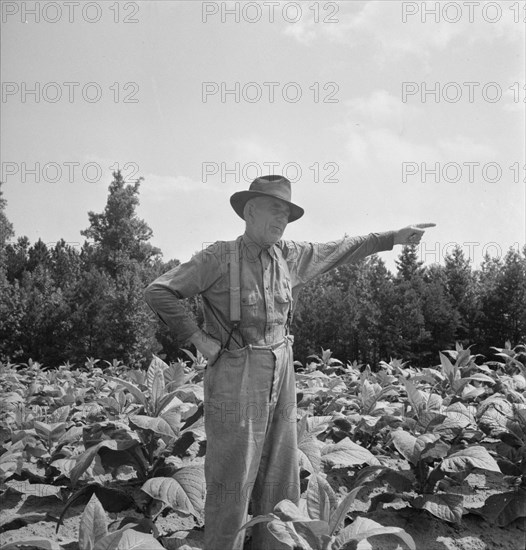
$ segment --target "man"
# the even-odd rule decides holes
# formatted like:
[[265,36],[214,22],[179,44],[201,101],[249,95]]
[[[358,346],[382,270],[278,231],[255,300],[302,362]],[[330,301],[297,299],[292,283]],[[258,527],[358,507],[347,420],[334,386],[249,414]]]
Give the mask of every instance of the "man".
[[[376,252],[392,249],[395,244],[417,244],[430,223],[410,226],[400,230],[341,240],[321,245],[281,240],[286,226],[303,215],[303,209],[291,202],[291,184],[282,176],[273,175],[256,178],[248,190],[235,193],[230,200],[233,209],[246,223],[245,233],[235,241],[219,242],[196,254],[190,261],[175,268],[160,277],[147,288],[145,295],[148,304],[168,326],[176,332],[180,340],[188,340],[209,360],[204,379],[204,404],[207,445],[205,468],[207,492],[205,508],[205,550],[242,550],[244,533],[238,531],[246,519],[249,500],[253,516],[269,513],[284,497],[298,504],[300,495],[296,432],[296,400],[291,338],[289,331],[292,309],[300,289],[313,278],[343,264],[354,262]],[[205,327],[202,331],[185,313],[180,300],[197,294],[202,294]],[[253,527],[252,550],[273,550],[282,548],[263,523]]]

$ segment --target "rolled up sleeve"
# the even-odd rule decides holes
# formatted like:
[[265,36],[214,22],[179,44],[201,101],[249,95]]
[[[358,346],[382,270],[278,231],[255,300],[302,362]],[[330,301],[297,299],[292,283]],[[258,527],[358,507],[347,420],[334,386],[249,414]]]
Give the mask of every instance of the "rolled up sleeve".
[[198,330],[198,326],[186,311],[182,300],[201,293],[211,286],[217,277],[218,269],[218,261],[211,253],[199,252],[189,261],[176,267],[159,277],[147,287],[144,294],[145,300],[154,313],[174,332],[180,341],[186,341]]

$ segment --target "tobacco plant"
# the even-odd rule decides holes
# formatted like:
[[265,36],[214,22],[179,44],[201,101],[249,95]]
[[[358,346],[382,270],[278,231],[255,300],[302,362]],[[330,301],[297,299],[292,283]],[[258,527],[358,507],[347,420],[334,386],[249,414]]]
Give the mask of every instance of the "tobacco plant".
[[267,528],[276,539],[290,548],[306,550],[351,550],[356,548],[358,542],[373,536],[391,534],[401,539],[412,550],[417,549],[411,536],[401,528],[383,526],[367,518],[357,517],[349,525],[343,525],[361,486],[355,488],[339,501],[329,483],[320,475],[311,475],[305,497],[299,507],[289,500],[283,500],[276,505],[272,513],[255,517],[240,529],[245,529],[260,523],[267,523]]

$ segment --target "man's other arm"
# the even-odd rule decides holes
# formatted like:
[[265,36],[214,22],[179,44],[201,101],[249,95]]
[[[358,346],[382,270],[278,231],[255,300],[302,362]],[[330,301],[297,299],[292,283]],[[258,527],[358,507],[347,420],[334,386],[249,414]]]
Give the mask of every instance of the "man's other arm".
[[201,293],[207,289],[216,281],[220,274],[220,267],[217,258],[209,251],[205,250],[194,255],[191,260],[174,268],[159,277],[146,288],[144,296],[148,305],[156,314],[176,335],[180,342],[189,341],[196,346],[199,351],[209,358],[216,350],[217,342],[200,330],[196,323],[188,314],[184,307],[182,300]]

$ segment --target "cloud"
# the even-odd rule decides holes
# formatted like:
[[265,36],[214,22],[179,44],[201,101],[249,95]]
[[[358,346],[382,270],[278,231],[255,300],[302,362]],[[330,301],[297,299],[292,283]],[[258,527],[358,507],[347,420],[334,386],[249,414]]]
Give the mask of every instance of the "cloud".
[[279,155],[275,145],[270,145],[262,141],[260,137],[254,136],[249,136],[232,139],[231,144],[233,148],[233,156],[237,159],[243,162],[253,162],[260,163],[277,159]]
[[[312,17],[303,17],[300,22],[285,27],[284,33],[305,45],[310,45],[319,40],[325,39],[344,44],[356,44],[367,40],[373,47],[380,48],[385,55],[400,54],[410,54],[420,57],[427,58],[433,51],[443,51],[455,38],[461,38],[464,44],[472,46],[480,42],[524,41],[523,13],[515,13],[508,2],[493,2],[493,11],[483,3],[472,7],[474,12],[470,13],[468,3],[460,2],[443,3],[434,1],[421,2],[389,2],[380,0],[364,2],[338,2],[338,23],[323,23],[321,19],[317,24]],[[438,8],[437,15],[433,12]]]
[[141,193],[154,201],[164,201],[177,198],[180,193],[200,193],[205,191],[210,192],[216,192],[218,187],[209,182],[205,182],[190,178],[186,176],[165,176],[154,174],[144,174],[144,181],[141,186]]
[[404,162],[429,163],[441,163],[471,161],[483,162],[496,160],[494,155],[499,154],[494,147],[465,135],[453,133],[435,140],[431,138],[425,139],[427,135],[424,127],[422,137],[417,132],[422,131],[421,124],[416,124],[422,115],[422,108],[403,103],[396,97],[384,90],[375,90],[370,96],[357,98],[345,103],[347,113],[338,130],[344,137],[344,160],[342,164],[354,172],[360,172],[363,176],[367,173],[392,174],[395,168],[398,172]]

